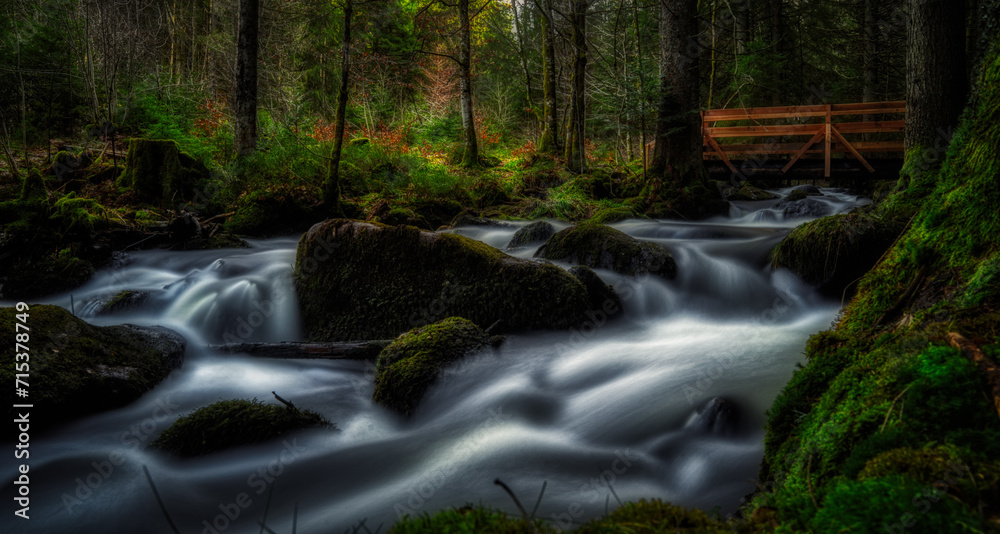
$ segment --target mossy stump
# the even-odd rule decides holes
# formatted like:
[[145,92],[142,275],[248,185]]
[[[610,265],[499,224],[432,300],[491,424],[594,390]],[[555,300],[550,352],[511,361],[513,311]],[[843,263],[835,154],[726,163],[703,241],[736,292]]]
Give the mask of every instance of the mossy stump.
[[450,317],[439,322],[416,328],[400,336],[381,352],[377,360],[373,401],[407,416],[411,415],[426,391],[435,380],[443,367],[485,346],[489,340],[488,335],[471,321],[458,317]]
[[191,197],[196,181],[207,176],[207,169],[199,162],[182,152],[174,140],[130,139],[124,172],[118,177],[118,185],[138,192],[149,199],[176,202]]

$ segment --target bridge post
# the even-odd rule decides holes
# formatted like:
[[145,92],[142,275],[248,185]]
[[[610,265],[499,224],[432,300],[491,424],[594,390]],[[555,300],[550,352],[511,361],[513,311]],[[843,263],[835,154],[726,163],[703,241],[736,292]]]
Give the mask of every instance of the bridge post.
[[825,159],[824,170],[825,178],[829,179],[831,176],[831,161],[832,137],[832,105],[827,104],[826,109],[825,150]]

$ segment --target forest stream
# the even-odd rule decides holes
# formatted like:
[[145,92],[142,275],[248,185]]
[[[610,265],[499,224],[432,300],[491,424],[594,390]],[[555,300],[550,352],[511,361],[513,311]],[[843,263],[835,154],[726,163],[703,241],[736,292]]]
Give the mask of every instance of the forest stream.
[[[829,326],[841,308],[785,270],[771,271],[767,255],[790,229],[810,218],[785,219],[773,201],[735,202],[731,215],[702,222],[631,220],[611,225],[627,234],[666,245],[678,263],[676,280],[597,273],[621,294],[625,317],[568,332],[534,332],[508,336],[504,343],[450,367],[422,401],[413,417],[405,420],[371,401],[374,366],[365,361],[273,360],[218,353],[208,346],[234,339],[268,342],[301,340],[301,324],[291,279],[297,236],[250,240],[251,248],[182,252],[156,250],[131,253],[72,293],[40,300],[62,306],[96,325],[127,323],[166,326],[184,335],[188,344],[185,363],[154,389],[126,407],[78,419],[39,436],[31,443],[32,521],[19,523],[17,532],[171,532],[142,469],[146,466],[168,512],[181,532],[257,533],[266,510],[268,527],[278,533],[292,532],[293,516],[299,532],[385,531],[401,517],[479,502],[519,516],[513,501],[493,481],[502,478],[531,512],[544,486],[536,516],[566,529],[603,514],[625,501],[654,497],[729,515],[753,488],[763,451],[764,414],[801,360],[807,337]],[[181,415],[221,399],[242,398],[275,402],[272,392],[328,418],[339,430],[302,432],[283,440],[181,460],[146,451],[142,448]],[[124,289],[147,291],[150,298],[124,316],[96,316],[100,303]],[[452,231],[503,249],[522,222],[501,226],[466,226]],[[823,189],[825,196],[813,197],[837,214],[868,202],[840,190]],[[530,259],[537,246],[510,252]],[[15,460],[7,455],[2,469],[13,474]]]

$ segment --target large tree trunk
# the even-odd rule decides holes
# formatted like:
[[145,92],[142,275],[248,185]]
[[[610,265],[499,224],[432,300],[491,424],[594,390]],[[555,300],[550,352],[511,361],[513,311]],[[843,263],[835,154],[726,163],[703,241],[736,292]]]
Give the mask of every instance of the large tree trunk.
[[341,190],[340,186],[339,169],[345,131],[347,102],[349,97],[351,31],[353,8],[353,0],[344,0],[344,13],[340,85],[338,94],[334,146],[331,153],[331,158],[323,190],[323,201],[325,206],[335,214],[339,215],[341,212],[339,203]]
[[586,23],[587,11],[589,7],[588,0],[574,0],[570,17],[572,25],[572,36],[574,48],[574,60],[571,87],[570,113],[567,131],[565,151],[566,169],[572,172],[584,172],[586,168],[585,151],[585,113],[586,70],[587,60]]
[[539,153],[547,153],[558,154],[558,102],[555,57],[555,44],[554,22],[552,18],[552,0],[540,0],[541,20],[543,77],[543,106],[542,129],[538,149]]
[[243,156],[251,153],[256,149],[257,139],[257,91],[258,35],[258,0],[240,0],[237,42],[236,75],[236,82],[234,104],[234,147],[237,154]]
[[736,50],[738,55],[747,55],[749,43],[753,40],[752,29],[752,13],[750,7],[750,0],[732,0],[730,4],[733,14],[735,22],[736,44]]
[[861,0],[863,5],[863,39],[864,43],[863,50],[862,102],[873,102],[877,100],[876,91],[878,76],[879,42],[878,36],[879,32],[877,18],[877,6],[875,0]]
[[660,36],[660,98],[658,108],[654,151],[650,172],[654,180],[668,175],[678,182],[688,182],[692,178],[700,175],[702,168],[701,146],[702,142],[700,117],[696,111],[699,107],[698,94],[699,90],[697,56],[686,54],[689,40],[697,34],[697,0],[661,0],[659,28]]
[[462,162],[462,166],[469,167],[479,166],[478,142],[475,127],[472,97],[471,76],[471,32],[469,12],[469,0],[458,0],[458,6],[459,10],[461,42],[459,60],[461,113],[464,137],[464,150]]
[[[908,158],[923,158],[917,168],[926,169],[937,166],[943,158],[942,147],[946,146],[951,130],[955,127],[968,95],[968,82],[965,58],[965,2],[950,0],[910,0],[907,27],[907,113],[905,131],[905,146]],[[938,152],[932,157],[931,152]]]

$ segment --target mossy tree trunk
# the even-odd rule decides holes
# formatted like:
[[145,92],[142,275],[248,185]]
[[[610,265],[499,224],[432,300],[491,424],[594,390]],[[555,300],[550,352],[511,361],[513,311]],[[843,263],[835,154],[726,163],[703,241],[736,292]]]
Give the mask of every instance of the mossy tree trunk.
[[688,52],[688,42],[697,32],[697,0],[665,0],[660,3],[660,19],[659,23],[660,39],[660,94],[658,107],[654,151],[649,173],[655,181],[669,176],[679,182],[685,183],[704,174],[701,153],[701,122],[697,111],[699,89],[697,51],[693,55]]
[[328,172],[323,189],[323,200],[325,207],[336,215],[341,214],[340,203],[340,188],[339,165],[341,157],[345,132],[346,114],[347,101],[349,96],[351,29],[353,10],[353,0],[344,0],[344,11],[342,49],[341,76],[336,117],[335,137]]
[[968,78],[965,59],[965,2],[949,0],[909,0],[907,25],[906,82],[907,115],[905,129],[905,146],[908,159],[917,158],[919,162],[907,161],[908,167],[926,170],[937,168],[943,159],[944,151],[968,96]]
[[257,148],[257,71],[259,40],[258,24],[259,20],[259,0],[240,0],[237,41],[236,78],[234,93],[234,149],[238,155],[243,156],[250,154]]
[[460,90],[460,102],[464,142],[464,149],[462,161],[462,167],[474,167],[479,165],[479,158],[477,136],[475,127],[472,97],[471,70],[471,31],[469,11],[469,0],[458,0],[458,5],[460,24],[460,47],[459,56]]
[[540,22],[540,30],[542,38],[543,97],[543,106],[542,129],[538,149],[538,153],[559,154],[558,117],[558,100],[555,53],[555,39],[554,24],[552,20],[552,0],[541,0],[538,4],[541,13]]
[[569,18],[572,25],[572,37],[574,49],[574,61],[572,74],[570,112],[567,130],[565,151],[566,167],[570,172],[581,173],[586,171],[585,148],[585,119],[586,109],[585,104],[586,84],[587,48],[586,19],[589,5],[588,0],[574,0]]

